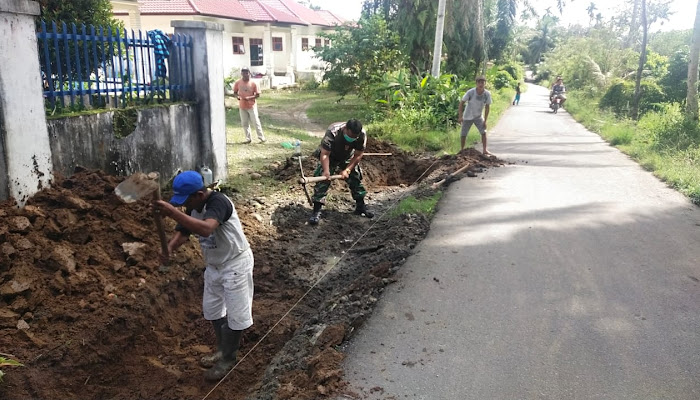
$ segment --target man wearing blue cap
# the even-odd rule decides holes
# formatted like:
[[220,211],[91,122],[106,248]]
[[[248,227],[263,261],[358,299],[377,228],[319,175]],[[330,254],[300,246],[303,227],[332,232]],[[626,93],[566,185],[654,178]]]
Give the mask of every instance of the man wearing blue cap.
[[[243,330],[252,325],[253,275],[254,258],[233,203],[226,195],[207,189],[204,184],[202,176],[196,171],[185,171],[175,177],[173,184],[174,194],[169,203],[161,200],[155,201],[155,206],[162,214],[171,218],[177,222],[176,231],[169,243],[166,258],[179,247],[188,241],[191,234],[196,235],[201,246],[206,266],[204,275],[203,310],[204,318],[211,321],[217,338],[217,352],[203,357],[200,361],[203,366],[210,368],[205,373],[205,379],[215,381],[220,380],[236,365],[236,353],[239,347]],[[178,208],[183,206],[187,209],[184,213]]]

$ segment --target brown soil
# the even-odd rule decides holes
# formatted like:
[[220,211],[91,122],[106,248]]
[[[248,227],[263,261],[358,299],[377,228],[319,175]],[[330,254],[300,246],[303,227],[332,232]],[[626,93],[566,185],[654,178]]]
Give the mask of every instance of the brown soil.
[[[290,159],[279,169],[262,171],[282,181],[285,189],[273,197],[249,199],[230,191],[255,255],[254,325],[245,332],[237,368],[217,387],[204,381],[197,359],[211,349],[215,340],[210,325],[201,317],[202,257],[195,240],[181,248],[166,267],[158,262],[159,243],[147,201],[123,205],[114,194],[114,188],[122,179],[98,171],[80,170],[70,178],[56,177],[52,188],[42,190],[21,209],[8,202],[0,207],[0,355],[21,361],[25,367],[2,367],[6,378],[0,386],[1,399],[205,399],[312,399],[329,397],[343,388],[342,353],[337,350],[367,318],[381,292],[429,229],[429,219],[420,215],[389,216],[387,212],[403,195],[424,196],[434,192],[430,184],[445,178],[449,173],[469,163],[470,176],[502,162],[482,156],[473,150],[439,159],[405,153],[386,143],[371,141],[368,152],[393,152],[393,157],[368,157],[362,162],[370,204],[378,215],[372,220],[350,214],[353,204],[343,182],[335,182],[321,224],[315,228],[305,224],[310,210],[300,185],[297,162]],[[305,174],[311,175],[316,161],[305,158]],[[168,219],[165,227],[172,232],[173,224]]]

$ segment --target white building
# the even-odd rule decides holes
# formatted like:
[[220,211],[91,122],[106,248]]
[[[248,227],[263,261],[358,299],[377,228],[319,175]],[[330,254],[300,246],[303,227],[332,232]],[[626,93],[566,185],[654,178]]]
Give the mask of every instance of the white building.
[[318,36],[322,32],[331,32],[346,20],[328,11],[314,11],[291,0],[111,0],[116,18],[121,19],[127,29],[153,30],[158,29],[166,33],[172,33],[171,20],[190,20],[214,22],[224,25],[223,39],[223,62],[225,74],[239,75],[241,66],[249,66],[255,79],[262,88],[282,86],[296,82],[299,78],[320,80],[323,66],[313,50],[315,46],[329,46],[328,40]]

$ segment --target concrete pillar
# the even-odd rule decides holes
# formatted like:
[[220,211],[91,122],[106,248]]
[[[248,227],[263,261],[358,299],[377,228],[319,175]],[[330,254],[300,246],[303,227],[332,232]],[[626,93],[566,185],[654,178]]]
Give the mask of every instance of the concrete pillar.
[[274,74],[274,55],[272,41],[271,25],[269,23],[265,25],[263,37],[263,42],[264,62],[266,73],[270,81],[270,87],[272,84],[272,78]]
[[53,177],[51,152],[43,101],[42,82],[36,38],[35,17],[41,13],[37,2],[26,0],[0,0],[0,199],[14,198],[20,207],[24,206],[27,199],[42,189],[49,186]]
[[295,73],[296,73],[298,63],[297,60],[298,54],[300,47],[300,42],[297,28],[293,26],[291,29],[291,43],[290,52],[291,50],[290,57],[290,66]]
[[195,97],[199,116],[200,142],[203,159],[194,166],[182,166],[186,168],[197,168],[205,165],[211,169],[215,179],[226,180],[228,173],[226,151],[226,129],[224,99],[223,36],[223,24],[200,21],[172,21],[171,25],[174,29],[175,34],[191,35],[193,45],[192,54]]

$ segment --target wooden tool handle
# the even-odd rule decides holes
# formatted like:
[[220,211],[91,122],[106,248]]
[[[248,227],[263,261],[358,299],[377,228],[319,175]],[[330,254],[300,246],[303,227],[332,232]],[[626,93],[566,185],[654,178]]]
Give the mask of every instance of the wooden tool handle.
[[[159,237],[161,244],[161,250],[164,257],[168,256],[168,244],[167,239],[164,228],[163,218],[161,214],[154,209],[154,218],[156,225]],[[154,193],[155,200],[161,200],[160,184],[157,189]]]
[[[327,180],[328,179],[324,176],[319,176],[315,177],[307,177],[301,178],[299,179],[299,183],[304,184],[309,183],[313,183]],[[342,179],[342,175],[331,175],[330,180]]]

